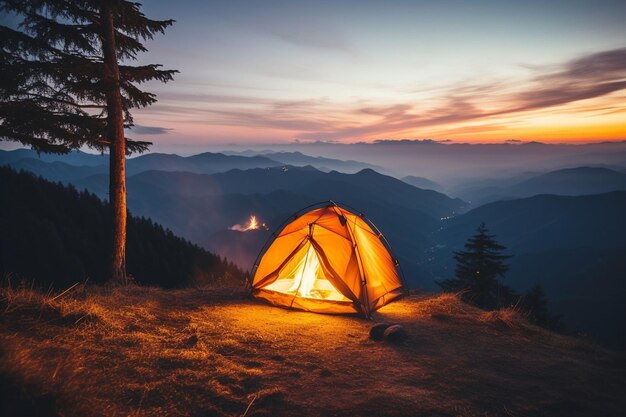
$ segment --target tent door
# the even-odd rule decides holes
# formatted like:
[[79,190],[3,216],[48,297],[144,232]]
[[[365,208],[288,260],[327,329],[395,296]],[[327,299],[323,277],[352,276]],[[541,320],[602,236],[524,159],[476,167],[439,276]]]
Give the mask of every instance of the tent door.
[[278,277],[275,281],[268,285],[263,287],[265,289],[293,295],[294,299],[297,297],[311,299],[335,301],[351,301],[335,288],[335,287],[327,277],[325,270],[322,266],[320,256],[309,240],[306,245],[296,254],[294,262],[287,265],[278,273]]

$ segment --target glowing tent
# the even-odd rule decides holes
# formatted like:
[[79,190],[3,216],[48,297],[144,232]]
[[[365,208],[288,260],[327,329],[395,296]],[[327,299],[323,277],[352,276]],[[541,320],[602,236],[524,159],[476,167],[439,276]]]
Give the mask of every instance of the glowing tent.
[[325,202],[295,214],[266,244],[252,270],[252,291],[255,296],[266,300],[275,305],[291,307],[322,313],[357,313],[367,317],[374,311],[402,294],[403,287],[398,268],[398,262],[391,254],[387,241],[375,226],[362,214],[358,215],[333,202]]

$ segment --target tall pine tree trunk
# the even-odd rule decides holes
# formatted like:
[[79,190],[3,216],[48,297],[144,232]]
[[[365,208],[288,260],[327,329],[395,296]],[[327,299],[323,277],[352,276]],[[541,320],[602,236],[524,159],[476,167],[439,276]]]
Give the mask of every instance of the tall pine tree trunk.
[[126,199],[125,168],[125,150],[124,121],[120,83],[120,76],[117,57],[115,34],[112,14],[107,2],[103,2],[100,14],[102,25],[102,42],[105,72],[104,76],[106,88],[108,137],[110,142],[109,197],[111,216],[111,238],[110,278],[111,282],[126,283],[127,279],[125,267],[126,239],[126,218],[127,214]]

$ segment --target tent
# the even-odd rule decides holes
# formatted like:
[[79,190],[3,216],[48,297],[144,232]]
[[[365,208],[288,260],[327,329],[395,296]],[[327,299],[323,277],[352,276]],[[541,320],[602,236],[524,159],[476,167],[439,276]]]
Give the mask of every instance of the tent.
[[365,317],[402,294],[403,286],[398,261],[391,255],[389,244],[377,228],[362,214],[356,214],[345,206],[330,201],[308,207],[295,214],[275,232],[265,245],[253,267],[251,284],[253,295],[275,305],[291,307],[319,313],[357,313]]

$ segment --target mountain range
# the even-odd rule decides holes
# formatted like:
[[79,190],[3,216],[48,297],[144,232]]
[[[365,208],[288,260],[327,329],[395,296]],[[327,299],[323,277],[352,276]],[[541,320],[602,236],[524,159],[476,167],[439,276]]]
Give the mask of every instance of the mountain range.
[[[278,163],[273,166],[254,166],[268,163],[265,156],[205,154],[187,158],[159,154],[142,156],[128,175],[128,202],[131,213],[150,218],[195,243],[229,258],[248,270],[271,231],[296,211],[323,200],[335,200],[349,205],[366,214],[385,234],[399,257],[408,282],[413,288],[436,289],[435,281],[451,277],[454,273],[453,252],[462,248],[465,241],[483,221],[513,256],[506,281],[521,293],[537,282],[544,286],[553,309],[563,315],[569,326],[615,344],[626,344],[626,336],[615,330],[624,318],[626,266],[623,255],[626,251],[626,191],[610,191],[621,188],[624,174],[615,169],[582,167],[545,173],[527,173],[522,176],[501,180],[497,187],[507,199],[469,209],[466,201],[431,190],[426,190],[368,168],[352,174],[334,171],[324,172],[312,166],[300,167]],[[10,153],[0,151],[0,163],[32,171],[51,179],[70,183],[81,189],[85,188],[106,199],[108,175],[98,172],[93,155],[73,155],[75,165]],[[163,166],[171,167],[162,160],[210,171],[215,168],[223,172],[205,173],[148,168]],[[239,231],[252,214],[268,227],[245,232]]]
[[[414,275],[416,282],[428,279],[416,267],[415,254],[423,252],[430,244],[428,234],[436,230],[440,217],[450,216],[463,210],[465,203],[430,190],[422,190],[371,170],[364,170],[353,175],[335,172],[325,173],[310,167],[283,167],[244,170],[234,169],[227,172],[210,175],[181,172],[147,171],[129,177],[127,181],[129,207],[132,212],[152,218],[191,240],[234,260],[244,267],[249,267],[269,232],[244,233],[228,230],[231,226],[244,222],[251,215],[256,215],[272,229],[292,214],[306,206],[322,201],[333,200],[350,205],[365,213],[397,244],[399,256],[405,259],[406,269]],[[108,178],[104,175],[95,175],[71,182],[79,188],[85,188],[106,199]],[[240,247],[251,239],[258,247],[251,251],[242,251]]]
[[452,194],[471,202],[474,207],[498,200],[529,197],[534,195],[543,194],[569,195],[573,196],[609,192],[619,190],[626,190],[626,172],[615,168],[597,167],[589,167],[583,166],[552,171],[544,173],[525,173],[515,177],[495,180],[491,179],[476,182],[457,187],[451,191]]
[[[156,153],[150,153],[127,159],[127,174],[131,175],[150,170],[189,172],[203,174],[210,174],[227,171],[233,169],[243,169],[277,167],[285,165],[298,166],[312,166],[323,172],[337,171],[347,173],[355,173],[364,169],[374,169],[380,172],[386,172],[383,168],[373,165],[351,160],[345,161],[335,159],[309,156],[298,152],[269,152],[265,154],[242,154],[234,152],[213,153],[207,152],[185,157],[174,154]],[[37,162],[56,162],[59,167],[65,165],[91,167],[91,174],[102,173],[106,174],[108,169],[108,156],[75,151],[68,154],[40,154],[27,148],[10,151],[0,151],[0,165],[10,165],[18,169],[22,167],[30,171],[42,170],[46,168]],[[54,172],[43,172],[42,176],[54,175]],[[57,180],[65,181],[65,176]],[[79,173],[77,178],[83,174]]]
[[246,157],[257,156],[262,156],[282,163],[286,165],[298,166],[302,167],[308,165],[313,166],[320,170],[325,172],[336,171],[347,173],[355,173],[364,169],[372,169],[382,173],[388,173],[387,169],[380,166],[375,165],[353,160],[343,160],[318,156],[310,156],[297,151],[291,152],[277,152],[268,150],[262,151],[257,151],[249,150],[240,152],[230,151],[225,151],[224,154],[229,155],[248,156]]
[[412,176],[406,176],[400,179],[409,184],[419,188],[435,190],[436,191],[440,191],[444,188],[441,185],[429,179],[424,177]]

